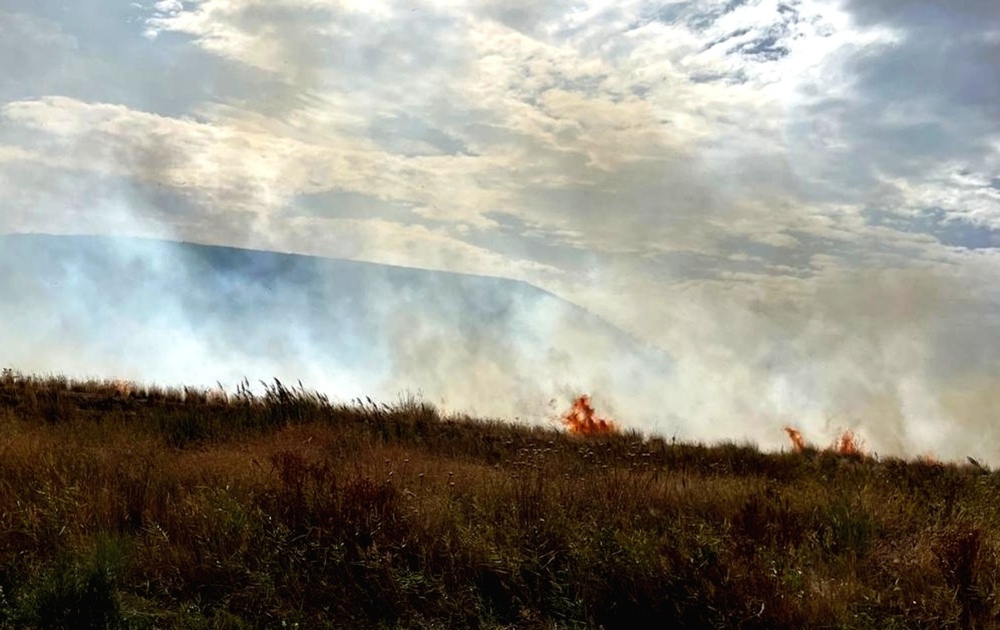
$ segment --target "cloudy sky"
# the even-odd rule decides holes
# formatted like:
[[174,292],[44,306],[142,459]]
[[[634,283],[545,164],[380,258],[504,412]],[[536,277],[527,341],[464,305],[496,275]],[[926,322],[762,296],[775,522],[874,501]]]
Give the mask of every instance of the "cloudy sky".
[[982,446],[1000,408],[1000,132],[1000,4],[993,0],[507,0],[139,0],[0,0],[0,232],[138,234],[500,276],[528,281],[586,307],[676,356],[678,367],[658,404],[700,421],[689,432],[700,439],[755,436],[754,423],[795,422],[821,439],[852,425],[885,451],[998,454]]

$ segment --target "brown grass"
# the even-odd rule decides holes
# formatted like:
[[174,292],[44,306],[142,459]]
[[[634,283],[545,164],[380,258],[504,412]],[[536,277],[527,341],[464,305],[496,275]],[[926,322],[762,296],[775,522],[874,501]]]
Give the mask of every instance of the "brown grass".
[[632,434],[579,436],[491,421],[443,418],[421,402],[338,406],[312,393],[275,383],[260,397],[244,388],[226,398],[193,390],[167,391],[108,383],[29,378],[9,372],[0,377],[0,627],[206,627],[654,627],[985,627],[996,626],[1000,478],[984,467],[884,460],[804,449],[802,453],[764,454],[750,446],[673,444]]

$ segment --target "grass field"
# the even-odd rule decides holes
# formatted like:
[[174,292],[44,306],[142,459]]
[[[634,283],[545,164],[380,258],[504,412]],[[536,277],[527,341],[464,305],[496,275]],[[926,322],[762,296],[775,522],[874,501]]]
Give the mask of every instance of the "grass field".
[[1000,625],[997,580],[1000,570],[1000,476],[982,466],[871,458],[813,450],[766,454],[749,445],[690,445],[616,432],[587,437],[487,420],[441,418],[434,408],[410,399],[388,407],[366,401],[348,407],[276,382],[261,394],[139,388],[127,384],[30,377],[7,371],[0,378],[0,628],[82,628],[460,628],[464,627],[983,628]]

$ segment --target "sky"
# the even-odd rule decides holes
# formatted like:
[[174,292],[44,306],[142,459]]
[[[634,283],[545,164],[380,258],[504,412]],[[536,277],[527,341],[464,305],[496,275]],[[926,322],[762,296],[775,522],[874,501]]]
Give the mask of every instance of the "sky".
[[111,1],[0,0],[0,232],[141,235],[521,279],[582,306],[674,356],[677,366],[644,405],[669,409],[677,423],[656,428],[696,439],[783,440],[777,427],[792,423],[821,443],[849,426],[882,452],[1000,458],[1000,51],[1000,4],[993,0],[555,0],[543,3],[520,0],[209,0]]

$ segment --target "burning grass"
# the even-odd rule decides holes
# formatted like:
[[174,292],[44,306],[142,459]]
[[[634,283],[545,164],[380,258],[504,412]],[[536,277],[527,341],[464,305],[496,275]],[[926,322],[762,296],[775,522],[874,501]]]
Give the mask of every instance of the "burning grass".
[[[856,434],[853,430],[847,429],[842,433],[832,445],[823,450],[823,452],[846,456],[858,456],[863,457],[867,456],[867,452],[864,447],[864,443]],[[810,448],[799,430],[786,426],[783,429],[790,439],[794,452],[800,454],[804,453]]]
[[0,375],[0,628],[139,627],[157,628],[326,627],[993,627],[999,614],[994,576],[1000,572],[1000,478],[978,463],[961,466],[843,456],[825,450],[766,454],[750,446],[677,444],[609,431],[581,440],[562,431],[440,417],[434,409],[412,400],[389,406],[367,402],[344,406],[276,382],[259,396],[242,391],[223,401],[194,391],[136,388],[126,397],[106,383],[85,384]]
[[570,434],[588,436],[618,434],[619,430],[617,424],[610,420],[598,417],[591,403],[589,395],[583,395],[575,399],[572,407],[562,418],[564,425]]
[[792,443],[794,451],[801,454],[806,451],[807,445],[800,431],[791,427],[786,426],[784,429]]

